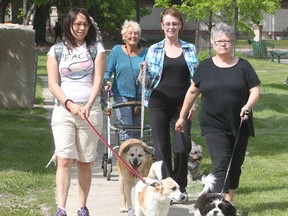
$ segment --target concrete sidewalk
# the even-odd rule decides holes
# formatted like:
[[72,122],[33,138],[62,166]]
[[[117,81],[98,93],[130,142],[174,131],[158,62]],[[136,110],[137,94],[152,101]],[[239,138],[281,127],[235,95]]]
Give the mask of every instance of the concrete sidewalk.
[[[128,213],[120,213],[120,195],[118,181],[118,175],[116,165],[116,160],[113,156],[111,181],[107,181],[106,177],[103,176],[103,171],[101,167],[102,157],[105,151],[105,145],[99,140],[98,149],[98,157],[96,163],[93,168],[92,179],[93,177],[89,196],[87,206],[90,212],[90,216],[124,216]],[[76,167],[73,167],[72,172],[72,178],[66,207],[68,216],[77,215],[78,203],[77,173]],[[170,206],[169,216],[193,216],[193,203],[196,201],[191,199],[187,204],[178,204]],[[42,81],[43,85],[43,89],[44,107],[47,111],[47,117],[50,124],[51,121],[51,117],[53,106],[53,98],[47,87],[47,77],[40,77]],[[106,126],[103,125],[102,137],[105,137],[106,130]]]

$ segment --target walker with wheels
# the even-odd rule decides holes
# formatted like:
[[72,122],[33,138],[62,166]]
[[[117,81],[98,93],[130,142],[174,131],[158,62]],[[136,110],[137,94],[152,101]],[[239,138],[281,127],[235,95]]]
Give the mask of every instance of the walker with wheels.
[[[140,131],[140,139],[152,148],[151,133],[151,128],[149,124],[144,124],[144,114],[145,116],[144,101],[145,89],[146,83],[147,64],[148,63],[144,62],[139,65],[140,67],[140,71],[142,75],[141,84],[142,89],[141,96],[141,101],[131,101],[123,103],[116,104],[111,102],[112,94],[111,90],[107,90],[107,96],[104,110],[105,110],[107,118],[107,128],[106,137],[108,142],[108,146],[106,146],[104,156],[103,154],[102,163],[103,175],[109,181],[111,180],[112,166],[112,159],[113,153],[117,154],[113,151],[118,148],[124,140],[122,140],[120,135],[120,131],[128,131],[138,133],[138,135]],[[141,106],[141,125],[131,125],[119,124],[111,123],[111,117],[114,110],[121,107],[125,107],[127,106]],[[111,134],[114,133],[114,143],[112,143]],[[111,146],[114,145],[114,147]]]
[[[107,126],[106,137],[107,142],[116,152],[121,144],[125,139],[121,136],[120,131],[132,132],[132,137],[135,138],[142,139],[148,146],[152,146],[151,135],[151,128],[149,124],[137,125],[128,125],[119,123],[115,120],[115,109],[123,107],[131,106],[133,108],[136,106],[142,106],[141,101],[132,101],[121,103],[115,103],[111,102],[112,94],[110,90],[106,93],[108,94],[105,110]],[[112,158],[113,154],[109,147],[105,147],[105,151],[102,158],[102,162],[103,176],[107,178],[108,181],[110,181],[111,177],[113,161]]]

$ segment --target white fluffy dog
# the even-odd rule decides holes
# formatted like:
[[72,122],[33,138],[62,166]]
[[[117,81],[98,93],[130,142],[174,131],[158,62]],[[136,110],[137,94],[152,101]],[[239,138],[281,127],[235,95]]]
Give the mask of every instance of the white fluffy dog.
[[197,200],[194,206],[195,210],[194,216],[237,216],[236,209],[230,202],[226,201],[222,195],[218,193],[210,193],[211,190],[213,190],[213,186],[215,183],[216,178],[211,174],[210,174],[206,177],[202,177],[202,182],[204,186],[204,187]]
[[135,216],[167,216],[169,211],[170,203],[172,199],[178,201],[185,199],[185,196],[180,192],[179,185],[170,177],[162,179],[162,174],[161,169],[162,171],[163,161],[159,161],[153,163],[148,176],[145,179],[145,183],[139,180],[135,187]]
[[203,153],[202,146],[197,144],[193,141],[191,141],[191,150],[189,154],[188,163],[188,173],[187,177],[188,181],[193,181],[197,179],[200,179],[202,174],[201,165],[201,164],[203,157]]

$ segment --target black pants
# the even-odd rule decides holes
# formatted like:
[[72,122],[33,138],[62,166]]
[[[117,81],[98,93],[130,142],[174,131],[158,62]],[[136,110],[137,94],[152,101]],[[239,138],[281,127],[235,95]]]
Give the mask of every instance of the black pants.
[[[152,132],[152,137],[154,145],[155,151],[155,160],[158,161],[162,160],[168,169],[162,171],[163,178],[170,176],[178,183],[183,193],[187,185],[188,160],[188,156],[191,149],[191,137],[190,139],[191,122],[187,120],[185,126],[184,133],[179,133],[175,131],[175,124],[179,116],[180,111],[181,107],[176,108],[162,107],[161,106],[157,107],[149,107],[149,121],[151,126]],[[170,128],[173,135],[173,145],[171,145]],[[174,161],[174,169],[172,163],[172,157]],[[172,156],[172,150],[175,155]]]
[[228,168],[230,162],[235,141],[235,137],[224,133],[211,133],[204,135],[212,163],[212,172],[215,176],[217,180],[214,186],[214,191],[212,192],[218,193],[222,192],[223,187],[224,187],[223,193],[228,193],[228,189],[237,189],[239,185],[239,181],[241,174],[241,167],[244,161],[245,156],[249,138],[249,135],[241,130],[239,138],[233,157],[228,177],[225,186],[223,186]]

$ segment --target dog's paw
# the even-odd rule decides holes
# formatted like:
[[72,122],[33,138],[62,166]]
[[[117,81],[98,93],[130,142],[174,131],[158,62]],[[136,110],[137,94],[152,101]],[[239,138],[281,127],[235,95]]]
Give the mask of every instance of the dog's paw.
[[128,212],[127,208],[121,208],[120,211],[120,213],[124,213]]
[[193,176],[189,174],[187,175],[187,179],[189,182],[193,181]]

